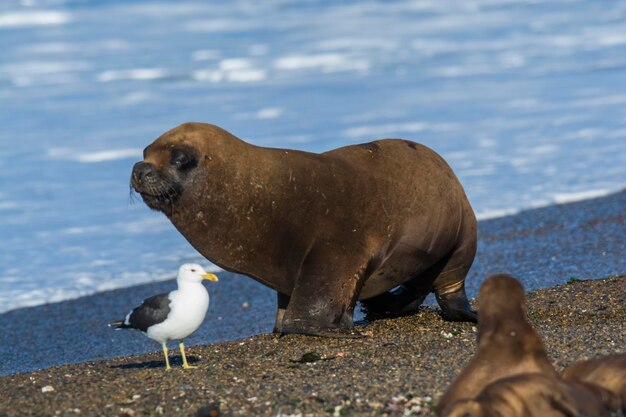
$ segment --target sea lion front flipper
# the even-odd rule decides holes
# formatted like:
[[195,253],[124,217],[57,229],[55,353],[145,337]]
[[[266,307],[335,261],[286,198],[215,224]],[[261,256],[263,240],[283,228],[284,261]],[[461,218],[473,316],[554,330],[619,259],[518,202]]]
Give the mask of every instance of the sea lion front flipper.
[[[304,260],[282,320],[281,334],[295,333],[331,337],[347,337],[352,338],[361,336],[353,328],[353,314],[358,292],[363,280],[363,269],[358,266],[359,260],[350,262],[338,262],[334,265],[329,265],[328,260],[335,258],[336,254],[325,253],[323,248],[331,246],[321,244],[322,249],[312,249]],[[359,257],[351,256],[353,260]]]

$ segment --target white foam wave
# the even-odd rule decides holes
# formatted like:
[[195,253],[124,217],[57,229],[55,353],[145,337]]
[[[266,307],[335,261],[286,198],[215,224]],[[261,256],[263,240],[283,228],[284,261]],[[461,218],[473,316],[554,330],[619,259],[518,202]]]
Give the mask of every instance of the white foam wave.
[[252,61],[246,58],[229,58],[221,60],[217,65],[217,68],[198,70],[192,73],[191,77],[198,81],[207,81],[216,83],[224,81],[239,83],[245,83],[262,81],[267,78],[267,72],[262,69],[254,68]]
[[220,51],[216,50],[197,50],[192,53],[192,60],[197,61],[203,61],[219,59],[221,55]]
[[251,21],[247,21],[236,19],[215,19],[211,20],[193,20],[185,23],[184,27],[187,31],[194,32],[221,32],[225,33],[234,32],[243,32],[253,30],[260,27],[262,23]]
[[479,168],[467,169],[463,169],[459,170],[458,174],[460,178],[473,177],[480,177],[492,174],[495,172],[495,167],[487,165]]
[[405,123],[394,123],[378,125],[371,125],[352,127],[342,131],[342,136],[354,139],[366,138],[370,139],[384,137],[392,137],[402,133],[419,133],[427,130],[440,132],[454,130],[457,126],[451,123],[447,124],[434,124],[418,122],[409,122]]
[[170,2],[156,2],[152,3],[134,2],[123,2],[124,13],[139,15],[145,17],[163,17],[170,18],[174,16],[178,17],[187,16],[203,15],[209,12],[216,12],[216,5],[208,5],[200,3]]
[[219,61],[217,69],[209,69],[199,70],[192,73],[192,78],[198,81],[207,81],[216,83],[224,81],[239,83],[259,82],[267,79],[267,72],[262,69],[255,68],[250,60],[243,58],[230,58]]
[[11,64],[0,67],[0,76],[6,75],[16,87],[26,87],[34,85],[43,85],[66,84],[76,83],[79,79],[76,73],[91,70],[92,64],[85,62],[28,62]]
[[290,71],[297,70],[309,70],[316,69],[326,73],[353,71],[365,72],[369,70],[370,64],[367,60],[355,58],[344,54],[320,54],[316,55],[294,55],[281,58],[274,61],[274,65],[277,69]]
[[[92,234],[125,236],[140,235],[161,233],[166,231],[171,230],[171,225],[165,217],[156,216],[145,218],[139,221],[129,222],[111,222],[105,225],[83,226],[74,226],[52,231],[48,230],[39,231],[35,234],[38,239],[53,239],[60,235],[85,235]],[[179,258],[171,258],[175,260]]]
[[159,216],[145,218],[140,221],[130,222],[124,222],[116,223],[113,227],[118,231],[116,232],[125,235],[143,235],[147,233],[158,233],[171,230],[171,224],[165,217]]
[[30,11],[26,12],[13,12],[0,14],[0,28],[10,28],[36,26],[61,25],[65,24],[71,21],[71,17],[68,13],[52,11]]
[[[50,287],[33,286],[26,291],[22,288],[13,290],[9,284],[23,281],[23,277],[11,276],[0,276],[0,314],[18,308],[29,307],[74,299],[104,291],[126,287],[130,284],[136,285],[167,280],[175,277],[176,271],[157,271],[153,273],[148,273],[141,271],[126,272],[114,275],[98,273],[98,268],[109,265],[113,262],[99,259],[93,262],[94,272],[84,272],[63,277],[64,286]],[[204,268],[207,272],[218,273],[224,271],[214,264],[210,264]]]
[[605,189],[599,189],[593,190],[574,192],[564,193],[557,193],[553,194],[552,198],[555,204],[562,204],[580,201],[590,199],[606,196],[610,194],[613,190]]
[[46,43],[40,43],[28,45],[19,48],[19,52],[26,54],[56,54],[71,53],[75,52],[80,51],[80,47],[78,45],[60,42],[48,42]]
[[251,68],[252,64],[250,60],[245,58],[230,58],[228,59],[224,59],[219,62],[219,69],[226,72],[231,71],[237,71]]
[[82,61],[26,61],[24,62],[14,62],[0,66],[0,77],[5,76],[11,80],[15,86],[22,87],[34,85],[66,84],[76,82],[77,78],[76,73],[91,70],[93,66],[90,62]]
[[482,211],[476,214],[476,217],[479,221],[503,217],[519,213],[520,210],[514,209],[500,209],[496,210],[490,210]]
[[338,50],[365,50],[369,49],[388,50],[393,50],[397,48],[397,42],[389,39],[374,38],[370,39],[354,38],[335,38],[333,39],[329,39],[318,42],[314,47],[319,50],[323,51]]
[[610,189],[601,189],[591,190],[572,192],[556,193],[552,195],[550,200],[538,200],[533,202],[525,208],[521,209],[498,209],[482,211],[477,213],[476,216],[478,220],[485,220],[513,215],[517,214],[524,210],[534,209],[546,207],[556,204],[565,204],[587,200],[603,197],[619,191],[621,189]]
[[[313,135],[291,135],[287,136],[279,136],[280,143],[287,144],[296,144],[300,145],[309,143],[315,141],[316,137]],[[277,136],[271,136],[273,137],[258,138],[255,141],[256,144],[261,145],[272,145],[276,143]]]
[[61,73],[67,73],[90,70],[93,66],[90,62],[82,61],[27,61],[23,62],[16,62],[0,66],[0,74],[5,73],[11,76],[20,76],[31,75],[31,76],[52,74]]
[[55,159],[60,159],[74,161],[84,163],[94,163],[133,158],[139,160],[141,157],[143,150],[139,148],[126,148],[109,150],[85,153],[70,149],[64,148],[53,148],[48,151],[48,156]]
[[254,69],[246,69],[244,70],[231,71],[225,73],[225,78],[227,81],[243,83],[263,81],[267,78],[267,74],[264,70]]
[[155,99],[155,95],[149,92],[141,91],[136,91],[138,92],[133,92],[125,95],[120,98],[117,102],[121,105],[126,106],[130,106],[146,102]]
[[159,68],[145,68],[141,69],[119,70],[112,70],[101,72],[97,77],[98,81],[103,82],[107,82],[123,80],[153,80],[166,78],[169,74],[165,69]]
[[262,81],[268,77],[265,71],[257,69],[245,69],[243,70],[230,71],[210,70],[200,70],[196,71],[192,74],[192,78],[198,81],[220,82],[225,81],[244,83]]
[[60,230],[59,233],[69,235],[75,235],[90,234],[98,231],[101,230],[101,226],[90,226],[86,227],[71,227]]
[[283,110],[282,108],[274,107],[268,107],[270,108],[265,108],[261,109],[255,113],[255,118],[261,120],[266,120],[275,119],[279,117],[283,114]]

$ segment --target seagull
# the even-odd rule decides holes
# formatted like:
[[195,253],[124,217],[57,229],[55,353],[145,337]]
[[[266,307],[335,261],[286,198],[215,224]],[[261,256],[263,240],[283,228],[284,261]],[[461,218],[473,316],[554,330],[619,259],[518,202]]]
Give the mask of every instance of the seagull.
[[142,331],[146,336],[162,345],[167,370],[171,369],[168,357],[167,341],[178,340],[183,362],[183,369],[197,368],[188,364],[184,348],[184,339],[197,330],[204,320],[209,304],[209,293],[202,284],[203,279],[218,282],[217,276],[206,272],[199,264],[183,264],[179,269],[177,277],[177,290],[153,296],[145,299],[141,305],[135,308],[127,314],[124,320],[116,321],[108,325],[117,329],[136,329]]

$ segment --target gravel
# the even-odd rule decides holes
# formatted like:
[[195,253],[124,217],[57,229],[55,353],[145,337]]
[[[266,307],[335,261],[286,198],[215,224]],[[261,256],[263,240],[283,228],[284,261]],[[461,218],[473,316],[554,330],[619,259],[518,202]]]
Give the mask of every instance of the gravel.
[[[280,338],[269,333],[234,341],[188,346],[188,356],[197,369],[183,371],[178,350],[171,352],[173,371],[165,372],[162,353],[156,344],[153,353],[55,367],[43,370],[0,377],[0,416],[48,415],[71,416],[172,416],[384,416],[433,415],[431,408],[446,386],[470,358],[476,347],[476,328],[470,323],[443,322],[436,307],[425,307],[417,315],[362,324],[358,327],[367,337],[360,339],[331,339],[291,335]],[[571,362],[599,355],[623,352],[626,345],[626,276],[586,281],[572,279],[570,283],[528,292],[529,318],[543,338],[554,366],[559,370]]]

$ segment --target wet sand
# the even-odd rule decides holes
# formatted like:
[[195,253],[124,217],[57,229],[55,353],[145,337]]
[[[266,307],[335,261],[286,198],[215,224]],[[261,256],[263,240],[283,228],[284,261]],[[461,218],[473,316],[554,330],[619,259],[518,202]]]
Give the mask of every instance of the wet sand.
[[[188,354],[198,369],[182,370],[177,350],[172,354],[174,370],[165,371],[161,352],[130,356],[1,377],[0,416],[45,415],[121,416],[186,415],[258,416],[317,415],[356,416],[403,415],[411,409],[414,415],[432,415],[431,407],[446,386],[465,364],[475,350],[476,329],[472,324],[444,322],[437,309],[429,307],[414,316],[378,321],[358,327],[368,338],[353,340],[341,340],[291,335],[280,338],[270,333],[234,341],[188,347]],[[578,281],[528,293],[528,307],[530,320],[543,337],[553,364],[559,370],[575,360],[624,351],[626,344],[626,276],[598,280]],[[207,407],[211,404],[219,404],[219,415]]]

